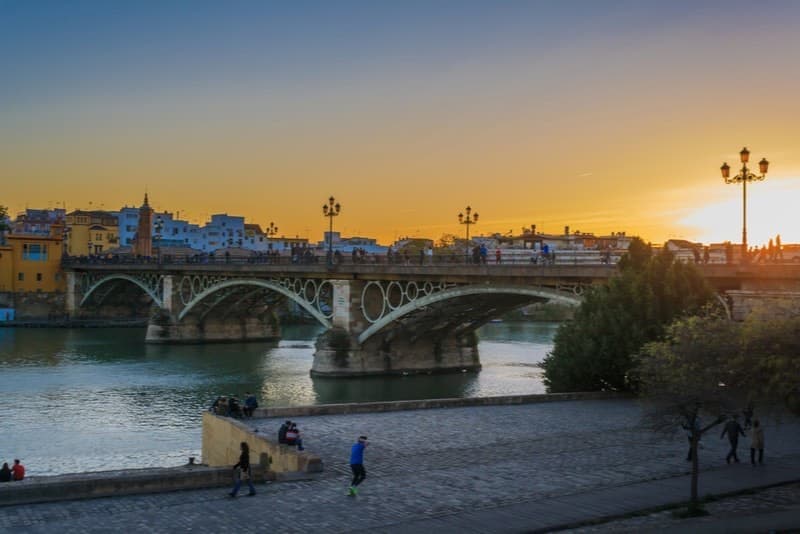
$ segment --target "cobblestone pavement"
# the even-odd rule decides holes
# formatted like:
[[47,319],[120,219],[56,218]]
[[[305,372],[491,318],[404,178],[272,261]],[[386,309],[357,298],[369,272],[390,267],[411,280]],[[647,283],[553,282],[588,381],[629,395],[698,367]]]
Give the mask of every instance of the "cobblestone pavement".
[[[681,530],[687,532],[697,532],[722,521],[740,523],[746,518],[779,512],[795,512],[797,520],[795,526],[800,530],[800,482],[764,489],[751,493],[725,498],[704,504],[709,516],[687,519],[678,519],[673,516],[673,510],[668,510],[646,515],[575,529],[561,531],[570,534],[621,533],[662,532],[668,530]],[[764,523],[765,530],[769,523]]]
[[[129,496],[3,508],[0,514],[0,530],[39,532],[160,532],[171,531],[224,532],[260,531],[277,532],[325,532],[376,531],[415,520],[614,487],[641,481],[666,478],[687,473],[685,437],[679,433],[670,438],[652,434],[640,426],[640,408],[634,400],[579,401],[509,406],[476,407],[366,414],[305,417],[297,420],[308,450],[320,455],[326,468],[320,480],[260,485],[254,498],[227,499],[225,489],[200,490],[153,495]],[[800,424],[784,422],[779,428],[768,421],[765,427],[767,447],[765,460],[800,455]],[[347,463],[350,445],[360,433],[368,435],[371,442],[364,457],[368,475],[357,498],[346,497],[350,474]],[[700,456],[701,468],[719,467],[724,461],[727,440],[718,439],[719,433],[706,437]],[[276,435],[280,419],[262,419],[247,422],[262,433]]]

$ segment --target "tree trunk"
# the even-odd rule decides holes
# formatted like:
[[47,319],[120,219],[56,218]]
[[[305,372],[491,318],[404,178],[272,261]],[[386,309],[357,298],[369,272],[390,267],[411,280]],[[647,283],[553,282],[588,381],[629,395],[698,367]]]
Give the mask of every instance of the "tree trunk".
[[692,505],[696,505],[698,501],[698,481],[699,467],[698,448],[700,436],[695,432],[693,432],[691,442],[692,463],[691,484],[691,496],[690,500]]

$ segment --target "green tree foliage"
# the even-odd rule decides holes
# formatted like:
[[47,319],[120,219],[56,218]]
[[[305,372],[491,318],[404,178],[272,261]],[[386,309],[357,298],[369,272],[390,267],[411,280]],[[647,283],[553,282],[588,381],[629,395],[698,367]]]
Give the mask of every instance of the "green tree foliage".
[[800,385],[800,318],[787,314],[782,319],[756,313],[740,324],[718,315],[705,315],[680,319],[669,327],[664,340],[646,344],[637,357],[636,373],[642,399],[646,402],[646,419],[655,430],[672,433],[680,426],[687,430],[693,453],[691,503],[697,503],[698,454],[697,447],[702,435],[732,415],[742,412],[754,412],[762,415],[791,402]]
[[550,392],[555,392],[635,389],[635,384],[627,379],[633,364],[633,356],[646,342],[659,339],[663,335],[665,327],[680,315],[700,309],[712,296],[711,290],[694,266],[676,262],[667,250],[652,256],[649,247],[637,238],[631,244],[629,252],[621,263],[619,276],[610,280],[607,285],[590,290],[575,315],[574,320],[561,326],[555,337],[554,349],[543,362],[545,384]]

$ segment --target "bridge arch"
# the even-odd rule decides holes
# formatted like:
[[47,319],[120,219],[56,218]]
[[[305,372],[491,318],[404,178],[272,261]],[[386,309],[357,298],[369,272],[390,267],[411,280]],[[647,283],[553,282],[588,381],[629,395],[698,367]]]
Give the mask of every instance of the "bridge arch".
[[149,286],[143,281],[136,277],[124,274],[112,274],[102,278],[90,286],[81,300],[79,306],[83,306],[97,289],[109,282],[120,280],[129,282],[137,286],[145,292],[159,308],[163,308],[163,301],[155,289]]
[[178,316],[179,322],[191,312],[194,307],[208,297],[224,289],[240,286],[250,286],[269,289],[282,295],[290,299],[299,305],[317,320],[323,326],[329,329],[333,326],[328,317],[324,314],[311,303],[295,293],[279,284],[268,280],[252,279],[232,279],[220,282],[204,290],[195,296],[181,311]]
[[457,298],[480,295],[512,295],[553,300],[576,306],[580,305],[582,299],[577,295],[543,287],[529,288],[514,286],[486,286],[468,285],[449,288],[435,293],[418,298],[393,310],[373,323],[358,336],[358,343],[362,344],[390,324],[407,315],[433,304]]

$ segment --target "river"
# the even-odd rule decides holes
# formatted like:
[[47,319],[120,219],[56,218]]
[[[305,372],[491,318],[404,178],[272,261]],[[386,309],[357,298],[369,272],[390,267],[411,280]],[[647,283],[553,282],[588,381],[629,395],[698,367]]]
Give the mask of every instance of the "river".
[[551,348],[557,323],[491,323],[479,330],[479,348],[483,369],[477,373],[355,378],[310,378],[309,373],[313,357],[313,340],[320,330],[315,326],[284,326],[282,341],[275,343],[184,345],[146,345],[141,329],[22,329],[0,328],[0,392],[4,407],[0,412],[0,463],[19,457],[32,476],[139,467],[173,466],[184,464],[189,456],[200,457],[201,414],[217,395],[256,393],[261,406],[290,406],[350,402],[544,393],[538,364]]

